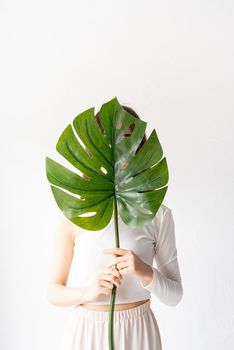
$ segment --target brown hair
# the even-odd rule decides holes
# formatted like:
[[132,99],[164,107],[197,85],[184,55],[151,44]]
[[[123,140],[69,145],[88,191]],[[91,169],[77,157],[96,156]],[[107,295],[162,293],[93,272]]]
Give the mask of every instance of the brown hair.
[[[137,118],[141,120],[141,119],[137,113],[130,107],[123,105],[121,105],[123,109],[133,116],[133,117]],[[99,111],[98,111],[95,116],[96,120],[102,131],[103,132],[104,130],[101,124],[100,120],[100,116]],[[137,153],[146,141],[147,139],[146,135],[145,133],[141,142],[136,151],[136,153]],[[130,127],[130,128],[132,132],[134,128],[134,124],[131,124]]]

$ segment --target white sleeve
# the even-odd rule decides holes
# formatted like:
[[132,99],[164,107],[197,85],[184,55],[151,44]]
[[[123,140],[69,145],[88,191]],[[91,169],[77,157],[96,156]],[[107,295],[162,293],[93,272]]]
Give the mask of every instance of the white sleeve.
[[175,234],[175,228],[174,221],[171,209],[167,207],[162,216],[161,222],[159,226],[159,231],[156,243],[155,253],[154,257],[156,262],[157,268],[151,266],[153,273],[153,279],[149,284],[145,285],[143,283],[141,279],[141,285],[149,291],[159,299],[163,303],[170,306],[175,306],[179,303],[182,298],[183,294],[183,290],[179,267],[177,257],[177,252]]

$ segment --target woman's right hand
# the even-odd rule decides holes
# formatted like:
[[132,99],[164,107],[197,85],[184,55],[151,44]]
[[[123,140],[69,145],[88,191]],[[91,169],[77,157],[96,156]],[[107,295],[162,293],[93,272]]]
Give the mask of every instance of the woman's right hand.
[[101,294],[110,295],[115,284],[117,288],[121,285],[122,275],[118,270],[112,268],[108,268],[103,271],[103,272],[99,273],[95,276],[94,280],[91,285],[87,287],[87,291],[85,294],[85,298],[87,302],[92,302],[96,300]]

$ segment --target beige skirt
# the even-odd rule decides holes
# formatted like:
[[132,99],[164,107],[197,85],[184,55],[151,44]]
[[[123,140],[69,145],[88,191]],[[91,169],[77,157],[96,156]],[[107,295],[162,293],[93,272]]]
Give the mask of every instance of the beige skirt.
[[[153,312],[150,306],[151,301],[150,298],[147,302],[131,309],[116,311],[114,313],[113,326],[114,350],[162,350],[162,346],[159,328]],[[108,329],[109,311],[103,311],[91,310],[79,305],[74,308],[74,314],[72,314],[68,324],[63,335],[60,350],[109,350],[108,341]]]

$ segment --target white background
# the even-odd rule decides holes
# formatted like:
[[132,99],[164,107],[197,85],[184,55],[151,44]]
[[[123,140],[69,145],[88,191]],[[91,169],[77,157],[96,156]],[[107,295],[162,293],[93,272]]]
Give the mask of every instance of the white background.
[[234,15],[234,4],[232,0],[160,1],[77,1],[7,1],[1,0],[0,5],[0,25],[1,47],[0,63],[1,161],[1,240],[0,245],[1,267],[0,330],[1,334],[0,347],[5,350],[54,350],[58,348],[65,327],[70,317],[71,309],[49,304],[46,299],[46,286],[52,245],[51,238],[56,229],[59,210],[53,198],[45,174],[45,156],[58,160],[62,158],[54,148],[60,134],[76,115],[93,106],[98,110],[102,104],[114,97],[118,98],[120,103],[133,107],[143,120],[147,121],[147,136],[155,127],[169,165],[170,179],[168,191],[164,202],[173,212],[176,228],[177,249],[184,290],[183,300],[175,308],[167,306],[154,299],[152,305],[160,328],[164,350],[230,350],[234,348],[234,337],[233,220],[234,210],[233,123],[234,101],[233,97],[234,59],[233,31]]

